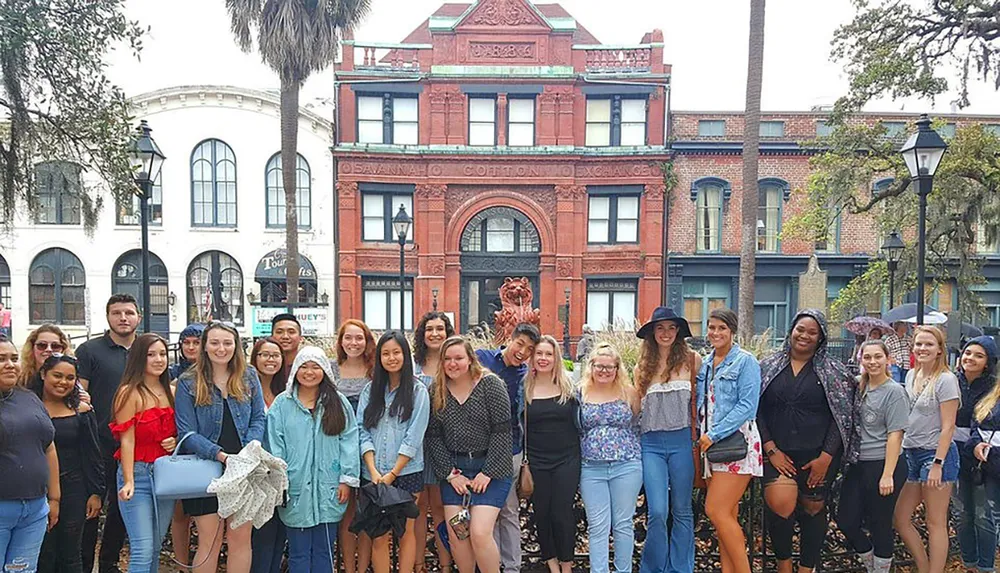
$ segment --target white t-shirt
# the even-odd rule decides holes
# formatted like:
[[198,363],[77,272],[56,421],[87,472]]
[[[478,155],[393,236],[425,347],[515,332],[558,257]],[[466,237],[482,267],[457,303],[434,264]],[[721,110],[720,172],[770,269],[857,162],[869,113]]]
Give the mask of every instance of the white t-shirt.
[[907,375],[905,387],[911,403],[911,409],[903,441],[903,448],[916,448],[933,450],[937,449],[942,426],[940,404],[953,400],[962,400],[958,381],[955,375],[948,371],[943,371],[933,383],[928,383],[918,397],[916,393],[915,382],[915,370],[910,370]]

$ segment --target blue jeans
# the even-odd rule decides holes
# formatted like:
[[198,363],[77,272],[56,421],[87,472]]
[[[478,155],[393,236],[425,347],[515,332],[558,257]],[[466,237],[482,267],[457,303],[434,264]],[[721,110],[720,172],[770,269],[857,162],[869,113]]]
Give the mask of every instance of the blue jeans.
[[[160,551],[163,539],[169,528],[175,500],[156,500],[153,494],[152,477],[152,464],[141,462],[134,462],[134,495],[129,501],[118,501],[119,509],[129,538],[129,573],[155,573],[158,569]],[[120,464],[117,473],[117,483],[119,490],[125,484]]]
[[286,527],[289,549],[288,570],[298,573],[325,573],[333,570],[333,558],[338,531],[338,523],[327,523],[308,528],[300,528]]
[[3,571],[29,573],[35,573],[42,544],[47,527],[49,508],[45,496],[29,500],[0,500],[0,556],[3,560]]
[[[987,485],[973,485],[969,469],[963,467],[959,474],[959,479],[952,493],[953,506],[958,516],[957,535],[964,565],[968,568],[975,568],[981,571],[993,571],[995,554],[998,539],[996,522],[994,518],[994,512],[987,500]],[[971,463],[964,459],[963,463]]]
[[625,461],[583,461],[581,468],[580,490],[586,513],[588,527],[591,573],[609,573],[609,537],[613,526],[614,532],[615,573],[631,573],[634,542],[633,518],[635,513],[638,495],[642,485],[642,464],[640,460]]
[[[640,563],[640,573],[688,573],[694,569],[694,535],[692,501],[694,473],[691,433],[689,428],[667,432],[647,432],[641,436],[643,476],[648,511],[647,526],[647,535]],[[669,539],[666,525],[668,512],[673,519]]]

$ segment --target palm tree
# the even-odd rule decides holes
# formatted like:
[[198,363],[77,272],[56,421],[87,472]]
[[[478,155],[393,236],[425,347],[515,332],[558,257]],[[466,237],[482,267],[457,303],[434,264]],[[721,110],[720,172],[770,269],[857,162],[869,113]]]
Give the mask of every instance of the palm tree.
[[741,237],[738,310],[739,314],[739,335],[745,341],[749,341],[754,332],[754,303],[755,257],[757,242],[757,228],[759,192],[758,182],[759,136],[763,61],[765,10],[765,0],[751,0],[747,86],[746,87],[745,118],[743,142],[743,190],[741,202]]
[[370,0],[226,0],[226,7],[231,19],[231,29],[241,49],[247,53],[253,50],[255,32],[257,49],[263,61],[280,76],[280,126],[282,181],[285,198],[286,226],[286,276],[287,302],[293,304],[298,302],[299,267],[298,263],[297,178],[297,142],[300,87],[312,73],[322,71],[334,63],[340,34],[355,28],[370,10]]

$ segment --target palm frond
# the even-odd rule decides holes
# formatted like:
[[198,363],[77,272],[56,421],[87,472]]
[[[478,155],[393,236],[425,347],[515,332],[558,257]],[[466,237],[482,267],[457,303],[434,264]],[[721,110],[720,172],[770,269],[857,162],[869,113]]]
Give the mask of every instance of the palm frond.
[[235,37],[238,45],[245,53],[253,50],[252,31],[259,24],[263,0],[225,0],[226,10],[230,16],[231,24],[231,30]]

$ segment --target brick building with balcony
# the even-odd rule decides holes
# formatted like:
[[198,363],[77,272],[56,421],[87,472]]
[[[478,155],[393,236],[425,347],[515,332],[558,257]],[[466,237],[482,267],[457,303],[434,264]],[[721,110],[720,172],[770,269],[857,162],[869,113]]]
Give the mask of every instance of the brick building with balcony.
[[[481,0],[468,4],[444,4],[400,44],[344,40],[343,61],[335,70],[336,136],[333,149],[337,195],[339,317],[359,317],[376,329],[399,326],[399,247],[390,222],[401,204],[414,219],[405,254],[405,325],[434,307],[452,314],[460,331],[488,321],[500,306],[497,289],[506,277],[529,277],[545,332],[562,332],[556,311],[569,292],[571,336],[578,337],[585,323],[596,327],[646,316],[664,299],[687,316],[698,335],[712,307],[736,304],[739,242],[739,198],[742,191],[742,113],[672,112],[670,66],[663,63],[663,33],[655,29],[630,46],[603,45],[558,4],[533,4],[525,0]],[[805,198],[792,192],[806,184],[809,155],[800,143],[824,134],[823,113],[765,113],[761,128],[761,196],[756,315],[758,328],[784,331],[797,303],[797,279],[814,251],[828,274],[831,298],[877,254],[878,240],[867,218],[846,215],[834,222],[823,244],[780,239],[781,222],[799,209]],[[667,198],[661,165],[672,159],[679,182]],[[912,115],[864,117],[904,129]],[[997,124],[1000,118],[949,118],[949,125],[969,121]],[[939,307],[947,310],[949,294],[942,291]],[[1000,282],[995,312],[1000,312]]]

